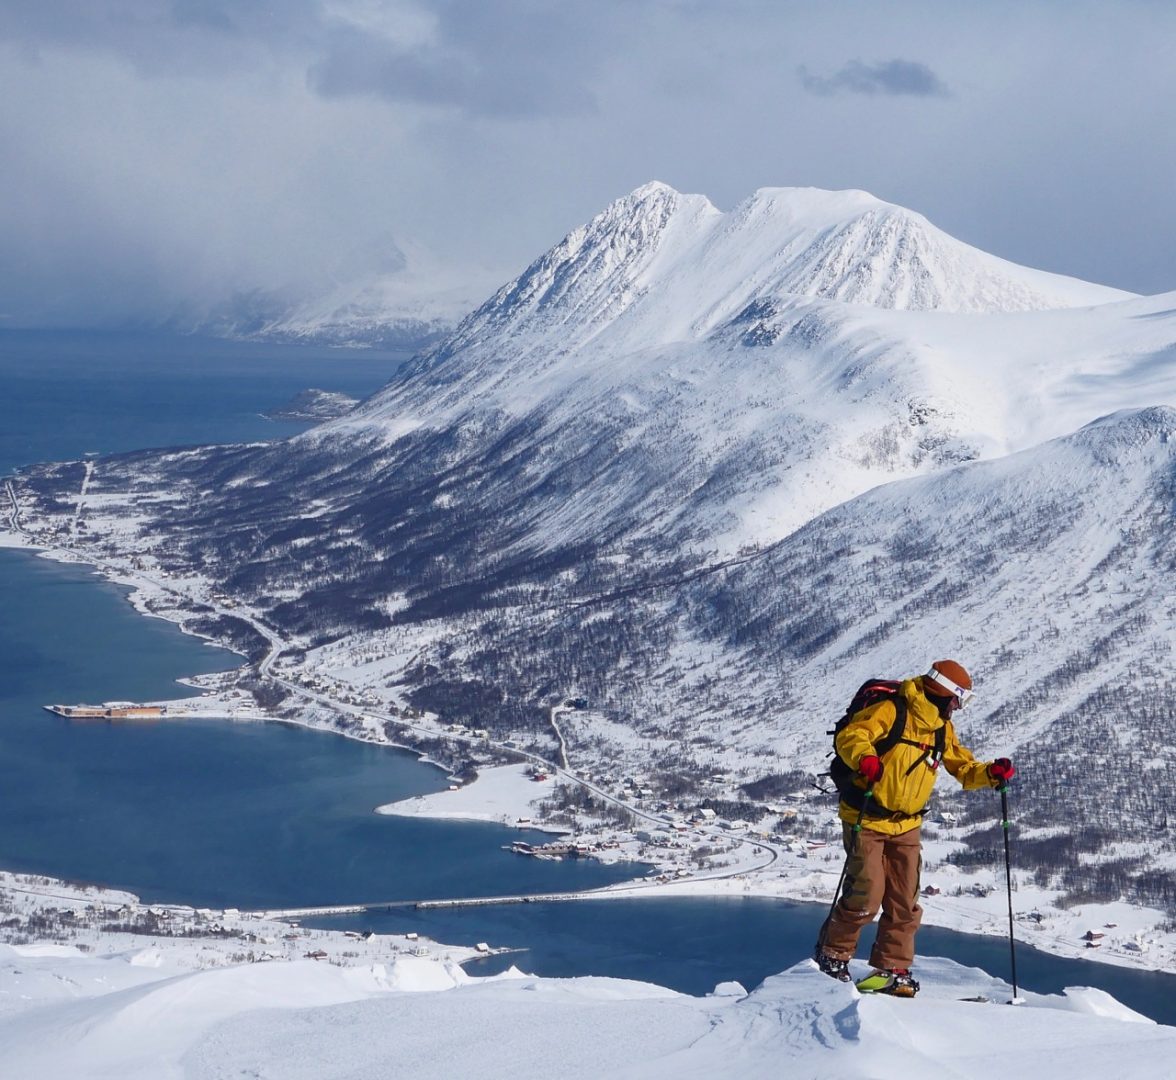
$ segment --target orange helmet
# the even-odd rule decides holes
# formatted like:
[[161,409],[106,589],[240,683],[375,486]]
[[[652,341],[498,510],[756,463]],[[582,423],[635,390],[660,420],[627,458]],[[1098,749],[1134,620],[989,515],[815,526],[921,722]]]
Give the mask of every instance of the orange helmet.
[[972,680],[965,668],[954,660],[935,661],[929,672],[923,676],[923,686],[925,693],[941,698],[954,696],[958,707],[964,707],[972,695]]

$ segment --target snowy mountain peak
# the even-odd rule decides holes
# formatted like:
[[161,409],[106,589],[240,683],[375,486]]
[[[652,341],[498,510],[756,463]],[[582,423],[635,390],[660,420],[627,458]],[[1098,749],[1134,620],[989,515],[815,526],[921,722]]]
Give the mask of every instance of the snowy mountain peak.
[[986,313],[1092,306],[1127,298],[1128,293],[1015,265],[953,239],[918,214],[858,190],[828,191],[812,188],[762,187],[727,214],[717,210],[705,196],[682,194],[663,182],[649,182],[617,200],[586,224],[575,229],[469,317],[440,351],[448,356],[505,331],[512,353],[564,354],[599,338],[613,347],[638,348],[704,338],[753,303],[815,298],[885,309]]
[[686,227],[720,214],[704,196],[684,195],[662,182],[650,182],[617,200],[586,224],[573,230],[558,244],[530,265],[520,277],[504,286],[461,326],[447,353],[483,336],[489,329],[511,324],[514,331],[523,330],[538,314],[557,327],[572,322],[603,325],[624,313],[639,293],[638,282],[643,271],[656,256],[666,234],[677,219],[686,219]]
[[684,195],[665,182],[654,180],[641,185],[629,193],[617,199],[594,220],[604,218],[612,212],[623,213],[627,207],[635,209],[659,203],[678,204],[682,199],[699,198],[701,197]]
[[1129,298],[1129,294],[1012,264],[955,240],[914,211],[886,202],[862,190],[829,191],[813,188],[762,188],[730,214],[735,231],[768,230],[784,243],[770,287],[773,293],[814,296],[882,308],[983,313],[1085,306]]
[[791,187],[769,186],[760,188],[736,207],[734,214],[758,210],[784,214],[798,220],[803,219],[828,218],[830,222],[842,221],[869,210],[884,207],[898,208],[884,202],[868,192],[858,189],[831,190],[812,187]]

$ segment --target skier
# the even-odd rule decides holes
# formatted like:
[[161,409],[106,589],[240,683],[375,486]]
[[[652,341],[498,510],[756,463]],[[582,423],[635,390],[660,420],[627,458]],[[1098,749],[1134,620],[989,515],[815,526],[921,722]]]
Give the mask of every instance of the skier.
[[[882,910],[870,960],[874,971],[856,984],[859,990],[912,997],[920,987],[911,974],[915,936],[923,914],[918,902],[921,858],[920,824],[941,763],[965,789],[1003,786],[1016,772],[1008,757],[981,763],[959,743],[950,717],[972,697],[972,679],[956,660],[936,661],[926,675],[903,681],[893,696],[883,698],[855,713],[834,738],[837,755],[857,773],[851,788],[843,789],[839,810],[847,859],[844,885],[820,933],[814,955],[820,970],[838,980],[849,981],[848,961],[853,957],[862,929]],[[892,737],[904,703],[906,720],[897,743]],[[875,747],[889,736],[892,744],[878,755]]]

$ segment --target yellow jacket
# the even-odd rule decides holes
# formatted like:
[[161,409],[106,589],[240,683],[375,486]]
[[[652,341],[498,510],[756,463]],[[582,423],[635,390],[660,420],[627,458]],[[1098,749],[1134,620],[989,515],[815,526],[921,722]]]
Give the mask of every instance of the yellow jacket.
[[[938,771],[920,759],[925,753],[919,746],[900,742],[882,757],[883,775],[874,787],[874,799],[861,820],[862,828],[897,836],[917,827],[922,819],[920,813],[930,796]],[[937,729],[944,728],[944,750],[941,764],[966,790],[995,786],[987,772],[988,762],[977,761],[971,752],[961,746],[952,723],[942,718],[935,704],[924,695],[919,682],[906,679],[898,691],[906,699],[907,713],[903,738],[930,748],[934,746]],[[856,714],[835,738],[835,747],[842,760],[856,770],[862,757],[875,754],[875,746],[891,729],[897,716],[894,702],[885,698]],[[842,801],[838,811],[842,821],[852,824],[858,821],[859,812]],[[854,782],[864,790],[867,784],[859,776]],[[891,813],[881,816],[878,807],[884,807]]]

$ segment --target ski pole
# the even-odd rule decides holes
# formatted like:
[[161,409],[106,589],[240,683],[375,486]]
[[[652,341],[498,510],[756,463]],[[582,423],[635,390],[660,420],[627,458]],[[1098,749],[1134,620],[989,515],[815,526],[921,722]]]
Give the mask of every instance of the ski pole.
[[1011,1004],[1019,1004],[1016,965],[1014,930],[1009,832],[1010,826],[1008,807],[1008,784],[1006,780],[999,789],[1001,800],[1001,823],[1004,836],[1004,848],[1008,905],[1010,958],[1013,993]]
[[818,935],[817,946],[818,951],[823,947],[829,922],[832,918],[837,904],[847,875],[849,860],[856,851],[863,818],[869,801],[872,797],[872,786],[865,791],[861,808],[852,827],[852,844],[847,854],[828,914],[821,927]]

